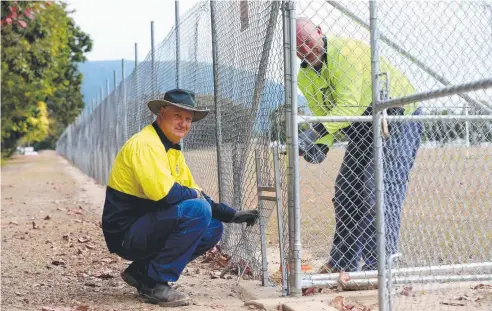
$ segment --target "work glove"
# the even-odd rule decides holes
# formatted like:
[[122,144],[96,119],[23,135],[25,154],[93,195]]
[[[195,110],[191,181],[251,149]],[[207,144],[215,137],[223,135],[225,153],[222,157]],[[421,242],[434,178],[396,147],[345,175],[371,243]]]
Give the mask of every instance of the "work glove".
[[303,156],[306,161],[313,164],[318,164],[324,161],[326,157],[329,150],[328,146],[321,144],[314,144]]
[[242,211],[237,211],[231,220],[232,223],[244,223],[244,222],[248,225],[246,226],[250,226],[254,225],[259,216],[259,214],[258,210],[240,210]]
[[316,132],[311,129],[307,129],[299,133],[298,138],[299,152],[299,156],[303,156],[314,146],[314,142],[319,138]]
[[324,161],[329,150],[328,146],[320,144],[315,144],[315,141],[321,137],[312,129],[308,129],[299,133],[299,138],[298,142],[299,146],[299,156],[303,156],[306,161],[313,164],[318,164]]

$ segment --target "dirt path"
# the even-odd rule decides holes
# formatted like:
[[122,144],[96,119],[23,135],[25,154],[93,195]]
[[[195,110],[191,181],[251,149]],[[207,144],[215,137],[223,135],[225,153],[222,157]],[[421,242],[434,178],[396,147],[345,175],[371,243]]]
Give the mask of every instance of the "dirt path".
[[[129,263],[107,252],[100,227],[100,218],[104,197],[104,187],[97,185],[89,178],[53,152],[49,151],[36,156],[16,157],[2,168],[1,253],[1,310],[164,310],[160,307],[142,303],[137,300],[136,290],[126,285],[118,275]],[[190,294],[195,305],[172,310],[227,310],[231,311],[248,310],[245,306],[234,280],[212,279],[209,265],[202,263],[198,262],[190,264],[178,284],[182,290]]]

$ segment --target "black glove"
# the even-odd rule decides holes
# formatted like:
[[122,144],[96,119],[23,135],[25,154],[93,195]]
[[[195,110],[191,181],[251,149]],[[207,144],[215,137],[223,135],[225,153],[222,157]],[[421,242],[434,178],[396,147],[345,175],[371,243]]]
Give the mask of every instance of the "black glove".
[[303,155],[304,159],[308,162],[314,164],[318,164],[324,161],[329,150],[328,146],[321,144],[315,144]]
[[328,146],[320,144],[314,144],[318,139],[323,137],[327,135],[328,133],[322,123],[314,123],[310,129],[305,130],[299,134],[299,156],[303,156],[306,161],[314,164],[318,164],[324,161],[329,150]]
[[242,211],[237,211],[231,220],[232,223],[242,223],[246,222],[248,227],[254,225],[259,216],[259,214],[258,210],[240,210]]
[[319,138],[315,131],[311,129],[307,129],[299,133],[298,139],[299,151],[299,156],[303,156],[314,146],[314,142]]

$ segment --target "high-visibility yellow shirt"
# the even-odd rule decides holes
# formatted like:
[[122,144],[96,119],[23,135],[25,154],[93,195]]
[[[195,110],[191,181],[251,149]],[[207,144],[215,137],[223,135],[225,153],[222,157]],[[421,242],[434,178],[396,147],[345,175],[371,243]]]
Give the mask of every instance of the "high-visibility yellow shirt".
[[[108,182],[102,220],[102,227],[108,247],[111,252],[117,251],[127,230],[136,220],[149,211],[153,211],[157,208],[169,208],[185,200],[198,198],[198,192],[202,191],[195,181],[181,151],[180,146],[169,141],[156,123],[144,127],[141,131],[130,138],[122,147],[115,159]],[[224,204],[214,202],[204,194],[204,196],[211,205],[213,217],[223,221],[229,221],[236,211]]]
[[[175,193],[173,188],[184,188],[202,190],[195,182],[178,144],[174,144],[167,139],[162,133],[164,141],[161,140],[153,125],[148,125],[128,140],[118,154],[114,162],[108,183],[108,187],[126,194],[140,198],[155,201],[165,200],[169,203],[174,202],[179,199],[174,198]],[[197,198],[196,194],[193,190],[185,198]],[[187,189],[182,189],[179,191],[184,191]]]
[[[371,53],[369,45],[357,40],[338,37],[325,37],[325,51],[322,66],[319,72],[307,63],[302,63],[298,73],[298,87],[306,98],[310,109],[314,116],[361,116],[372,103],[371,72]],[[408,79],[397,69],[391,65],[385,58],[380,57],[380,72],[385,72],[389,74],[389,97],[393,98],[414,94],[415,90]],[[352,122],[324,122],[323,124],[328,134],[315,142],[319,144],[324,144],[331,147],[334,141],[334,134],[341,129],[349,126]],[[417,104],[405,105],[404,115],[410,115],[416,110]]]

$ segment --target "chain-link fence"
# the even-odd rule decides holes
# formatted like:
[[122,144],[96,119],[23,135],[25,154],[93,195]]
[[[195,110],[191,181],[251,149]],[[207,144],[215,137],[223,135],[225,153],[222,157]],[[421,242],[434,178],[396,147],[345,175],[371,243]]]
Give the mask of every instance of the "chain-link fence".
[[[377,286],[380,294],[379,309],[437,309],[425,291],[444,289],[443,282],[464,281],[492,281],[492,190],[492,82],[492,6],[487,2],[362,2],[307,1],[291,2],[214,1],[199,3],[181,19],[162,42],[109,94],[109,85],[62,134],[56,150],[102,184],[108,179],[112,161],[125,141],[154,119],[145,103],[177,86],[196,92],[200,106],[212,109],[209,116],[196,124],[182,143],[186,160],[197,182],[214,198],[239,209],[261,208],[262,224],[245,229],[235,224],[227,226],[221,244],[223,252],[231,257],[227,269],[267,281],[269,276],[275,281],[279,270],[290,275],[290,283],[283,282],[284,293],[300,293],[300,289],[315,286],[341,286],[346,289]],[[263,195],[264,191],[276,192],[274,198]],[[409,299],[418,294],[420,305]]]
[[[198,3],[182,17],[164,40],[154,47],[153,26],[152,22],[152,48],[144,60],[136,63],[134,71],[109,93],[109,88],[101,89],[101,96],[91,102],[73,124],[67,128],[57,143],[57,151],[100,183],[105,184],[108,179],[113,159],[125,141],[155,119],[145,105],[150,99],[160,97],[168,90],[177,87],[194,91],[200,106],[211,110],[207,118],[193,125],[191,133],[181,142],[187,162],[197,183],[214,199],[227,203],[237,209],[256,209],[258,205],[257,186],[257,173],[261,172],[263,184],[273,187],[275,178],[270,141],[270,131],[279,116],[273,112],[279,109],[284,100],[282,26],[280,2],[203,1]],[[255,226],[247,229],[236,225],[227,225],[221,244],[221,251],[232,258],[226,268],[242,275],[258,278],[267,265],[261,253],[261,240],[266,246],[276,233],[266,229],[275,226],[275,222],[267,223],[276,205],[271,201],[262,204],[262,228]],[[285,173],[285,167],[280,164],[277,176],[282,185],[277,189],[286,189],[285,180],[280,180]],[[260,165],[257,170],[254,150],[258,151]],[[283,202],[287,202],[285,190]]]

